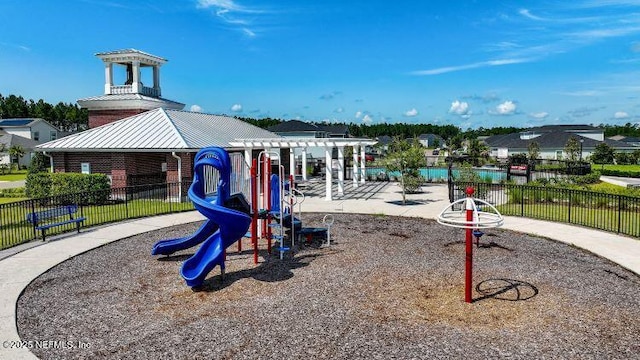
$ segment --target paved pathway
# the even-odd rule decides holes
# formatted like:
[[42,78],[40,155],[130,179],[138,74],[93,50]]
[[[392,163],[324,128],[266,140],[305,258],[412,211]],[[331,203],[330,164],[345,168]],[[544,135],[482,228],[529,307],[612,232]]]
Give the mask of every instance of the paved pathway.
[[18,181],[0,181],[0,189],[16,188],[25,186],[25,180],[22,180]]
[[[35,359],[34,355],[26,349],[8,348],[10,344],[20,341],[16,325],[16,303],[19,296],[26,286],[35,278],[55,265],[76,255],[113,241],[145,232],[204,219],[200,213],[192,212],[148,218],[84,230],[79,234],[70,234],[10,256],[0,261],[0,339],[3,343],[0,349],[0,359]],[[411,205],[400,205],[401,196],[400,189],[395,183],[385,184],[372,182],[353,190],[351,183],[345,186],[346,196],[337,197],[332,201],[325,201],[323,190],[314,196],[314,185],[310,184],[306,192],[309,196],[305,200],[302,206],[304,211],[315,212],[348,213],[362,213],[417,217],[434,219],[448,204],[446,185],[439,184],[425,185],[423,193],[408,195]],[[504,228],[537,235],[574,245],[611,260],[640,275],[640,240],[586,228],[524,218],[506,217]],[[336,215],[334,220],[339,221],[340,216]],[[48,340],[46,339],[24,339],[28,340]]]

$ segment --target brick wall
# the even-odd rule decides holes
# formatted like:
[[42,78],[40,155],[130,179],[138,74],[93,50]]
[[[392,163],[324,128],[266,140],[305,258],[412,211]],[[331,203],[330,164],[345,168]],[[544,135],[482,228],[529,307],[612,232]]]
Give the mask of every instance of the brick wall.
[[92,128],[100,126],[135,115],[148,111],[144,109],[120,109],[116,110],[89,110],[88,120],[89,128]]
[[[174,163],[172,168],[177,169],[177,160],[166,153],[124,153],[120,152],[108,153],[78,153],[71,152],[67,153],[56,153],[52,154],[54,161],[54,172],[81,172],[81,163],[89,163],[90,167],[91,173],[100,173],[110,175],[112,179],[112,188],[127,186],[127,180],[130,175],[141,175],[158,174],[162,172],[162,163],[167,161],[169,169],[171,167],[169,159]],[[192,161],[188,160],[192,157],[187,153],[182,155],[184,159],[183,162],[183,176],[189,176],[191,172]]]

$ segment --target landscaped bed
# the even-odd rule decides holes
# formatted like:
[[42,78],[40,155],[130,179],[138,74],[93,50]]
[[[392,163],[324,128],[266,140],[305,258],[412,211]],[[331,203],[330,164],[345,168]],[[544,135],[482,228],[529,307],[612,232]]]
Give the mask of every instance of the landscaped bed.
[[[640,353],[638,338],[640,331],[640,277],[618,266],[576,248],[541,238],[500,230],[489,230],[481,241],[485,245],[475,249],[474,304],[463,303],[464,249],[464,230],[448,228],[429,220],[366,215],[335,214],[331,248],[303,247],[281,262],[276,255],[268,256],[261,240],[261,264],[253,265],[249,241],[245,238],[241,255],[234,244],[229,250],[225,280],[221,282],[218,267],[209,275],[202,292],[192,292],[180,277],[180,265],[195,249],[157,258],[149,255],[153,243],[159,239],[188,235],[201,224],[179,226],[124,239],[70,259],[47,272],[30,284],[19,299],[17,310],[19,332],[22,340],[70,341],[68,349],[32,349],[40,358],[187,359],[253,358],[367,358],[445,358],[458,357],[499,358],[611,358],[628,359]],[[303,214],[305,226],[320,226],[323,214]]]

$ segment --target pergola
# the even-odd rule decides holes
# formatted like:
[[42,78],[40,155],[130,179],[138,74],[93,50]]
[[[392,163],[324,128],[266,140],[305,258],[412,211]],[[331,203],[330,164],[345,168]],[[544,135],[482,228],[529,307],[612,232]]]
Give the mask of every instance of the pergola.
[[[338,165],[337,169],[338,177],[338,184],[337,191],[339,196],[344,195],[344,147],[353,147],[353,184],[354,188],[358,187],[358,181],[365,183],[365,146],[377,144],[375,140],[363,138],[284,138],[246,139],[236,139],[228,143],[233,147],[244,149],[245,155],[245,161],[250,162],[246,165],[251,166],[250,161],[253,149],[262,149],[266,150],[284,148],[290,148],[290,174],[295,174],[295,154],[294,150],[299,147],[302,151],[302,168],[306,170],[307,164],[307,148],[312,147],[320,147],[325,149],[326,167],[326,195],[325,199],[328,201],[332,200],[332,150],[334,147],[338,149]],[[306,171],[302,171],[302,176],[303,180],[307,180],[307,176]],[[360,153],[360,160],[358,165],[358,153]],[[358,173],[358,166],[362,170]]]

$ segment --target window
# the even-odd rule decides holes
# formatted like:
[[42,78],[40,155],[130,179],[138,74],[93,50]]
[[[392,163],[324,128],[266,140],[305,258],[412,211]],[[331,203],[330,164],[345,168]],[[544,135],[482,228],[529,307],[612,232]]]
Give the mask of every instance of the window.
[[50,131],[50,140],[56,140],[57,138],[57,132],[55,131]]
[[81,163],[81,173],[84,174],[90,174],[90,163]]
[[38,131],[34,131],[33,134],[33,140],[38,141],[39,141],[39,133]]
[[562,160],[563,156],[563,151],[561,150],[557,150],[556,153],[556,159],[558,160]]

